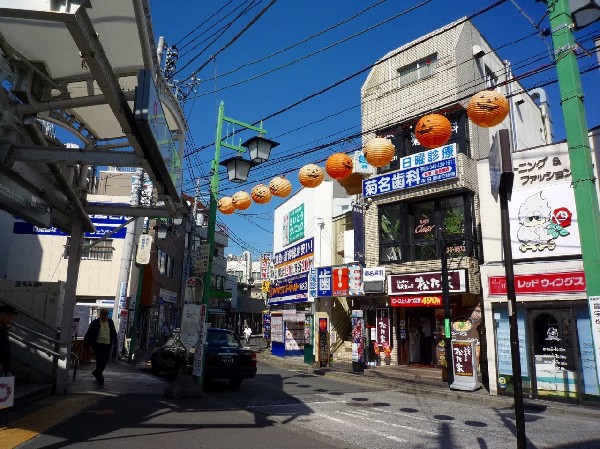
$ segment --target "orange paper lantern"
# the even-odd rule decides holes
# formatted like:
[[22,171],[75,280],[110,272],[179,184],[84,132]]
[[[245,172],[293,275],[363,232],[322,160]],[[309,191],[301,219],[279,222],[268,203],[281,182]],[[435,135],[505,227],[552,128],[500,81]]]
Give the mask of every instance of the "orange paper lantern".
[[428,148],[437,148],[447,143],[450,138],[452,133],[450,121],[445,116],[438,114],[430,114],[421,118],[418,122],[415,128],[415,136],[421,145]]
[[271,200],[272,196],[270,188],[263,184],[259,184],[254,187],[251,192],[251,196],[254,201],[258,204],[266,204]]
[[271,180],[269,184],[269,188],[272,194],[279,197],[285,197],[289,195],[292,191],[292,187],[291,182],[282,176],[277,176]]
[[232,202],[234,207],[239,210],[245,210],[249,208],[251,204],[251,197],[247,192],[243,191],[239,191],[234,194],[232,198]]
[[342,180],[338,181],[339,183],[345,190],[348,195],[354,195],[362,193],[362,186],[363,176],[359,173],[353,173],[349,175],[349,176]]
[[305,187],[309,188],[313,188],[318,186],[322,183],[324,176],[322,169],[316,164],[307,164],[300,169],[298,177],[301,184]]
[[377,137],[368,141],[363,152],[364,155],[368,163],[374,167],[382,167],[389,164],[395,155],[395,147],[389,139]]
[[507,99],[500,93],[490,90],[485,90],[472,96],[467,107],[467,115],[476,125],[483,127],[490,127],[498,125],[505,119],[508,114],[509,106]]
[[326,163],[325,168],[327,172],[333,179],[340,180],[344,179],[352,173],[353,165],[352,159],[348,155],[344,153],[334,153],[327,159]]
[[235,206],[234,208],[232,197],[226,196],[218,200],[217,206],[219,211],[224,214],[232,214],[235,210]]

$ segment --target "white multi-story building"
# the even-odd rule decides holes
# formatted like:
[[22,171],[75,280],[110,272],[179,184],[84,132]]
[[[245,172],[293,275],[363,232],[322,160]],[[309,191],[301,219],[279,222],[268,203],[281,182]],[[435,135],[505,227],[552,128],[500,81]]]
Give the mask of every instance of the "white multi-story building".
[[[479,275],[482,258],[481,245],[480,182],[478,182],[477,161],[488,157],[495,131],[504,128],[511,129],[514,149],[519,149],[546,144],[551,132],[551,124],[544,105],[538,105],[516,80],[511,80],[510,65],[496,54],[469,20],[461,19],[388,53],[375,64],[362,87],[362,124],[365,143],[375,136],[389,138],[395,146],[397,156],[364,183],[366,268],[377,268],[387,276],[387,288],[376,293],[367,294],[360,305],[367,328],[377,328],[383,322],[389,331],[381,337],[392,344],[391,363],[439,366],[445,363],[444,351],[439,344],[444,338],[444,311],[441,295],[441,254],[446,251],[451,282],[450,298],[453,335],[476,340],[478,354],[485,369],[485,323],[481,321],[482,295]],[[478,127],[467,118],[466,108],[469,100],[476,92],[492,88],[509,98],[511,112],[501,124],[492,128]],[[452,134],[446,146],[429,150],[420,145],[414,134],[414,128],[421,117],[433,113],[444,115],[452,124]],[[423,177],[411,178],[412,174],[428,170],[429,162],[442,159],[452,173],[448,178]],[[380,343],[380,336],[368,334],[365,351],[368,363],[373,356],[372,346]],[[536,92],[535,97],[544,99],[543,92]],[[446,242],[442,245],[442,232]]]

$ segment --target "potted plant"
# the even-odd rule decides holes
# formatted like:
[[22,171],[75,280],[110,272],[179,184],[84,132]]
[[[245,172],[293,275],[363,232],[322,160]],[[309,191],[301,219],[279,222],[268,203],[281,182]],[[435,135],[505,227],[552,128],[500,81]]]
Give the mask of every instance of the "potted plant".
[[383,345],[384,358],[385,362],[386,365],[390,365],[391,361],[391,348],[388,342],[384,342]]
[[380,365],[380,352],[381,352],[379,344],[377,341],[374,341],[373,344],[374,352],[376,359],[376,365]]

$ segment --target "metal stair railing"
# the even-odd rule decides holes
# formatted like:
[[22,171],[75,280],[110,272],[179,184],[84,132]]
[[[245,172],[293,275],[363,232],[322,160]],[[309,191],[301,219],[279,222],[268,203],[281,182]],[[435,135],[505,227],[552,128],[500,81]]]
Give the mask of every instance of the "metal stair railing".
[[[17,310],[18,314],[24,316],[48,329],[52,333],[54,334],[54,338],[50,336],[32,329],[22,324],[13,321],[11,325],[11,329],[18,330],[27,336],[20,335],[9,329],[9,335],[11,338],[52,358],[52,391],[55,392],[58,374],[58,361],[66,359],[66,353],[61,353],[61,349],[66,349],[66,346],[60,340],[62,333],[60,327],[55,326],[43,319],[33,315],[28,311],[17,306],[11,303],[10,305]],[[37,342],[31,341],[34,337],[49,343],[51,347],[45,347]],[[0,298],[0,303],[9,304],[1,298]]]

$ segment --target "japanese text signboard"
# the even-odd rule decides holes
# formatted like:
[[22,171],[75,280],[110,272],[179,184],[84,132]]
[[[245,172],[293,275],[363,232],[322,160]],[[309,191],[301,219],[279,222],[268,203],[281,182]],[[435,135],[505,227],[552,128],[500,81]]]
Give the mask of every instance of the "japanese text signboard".
[[364,287],[362,275],[362,266],[357,263],[349,263],[348,266],[348,296],[360,296],[364,295]]
[[[422,295],[425,293],[442,293],[442,277],[441,272],[423,272],[421,273],[414,273],[399,275],[390,275],[388,278],[388,295]],[[458,293],[466,292],[466,269],[450,270],[448,274],[449,291]]]
[[332,296],[347,296],[348,294],[349,271],[347,266],[338,266],[332,268],[333,273],[333,277]]
[[283,217],[283,245],[286,246],[304,237],[304,223],[305,219],[304,208],[304,204],[301,204]]
[[[515,293],[520,295],[539,294],[569,293],[584,292],[586,287],[585,279],[585,275],[583,271],[574,271],[572,272],[542,273],[540,274],[520,274],[514,276],[515,288]],[[506,276],[491,276],[488,279],[489,295],[506,295]]]
[[330,297],[332,294],[332,268],[330,267],[317,268],[317,297]]
[[471,391],[478,389],[480,385],[477,379],[477,373],[475,357],[476,353],[475,345],[475,341],[463,341],[451,340],[452,365],[454,376],[454,380],[450,387],[452,389]]
[[306,302],[308,295],[308,277],[305,273],[304,275],[296,276],[288,278],[280,279],[271,282],[269,290],[269,305],[283,304],[287,303]]
[[450,144],[444,146],[404,157],[400,161],[400,170],[369,178],[363,181],[363,195],[365,198],[417,187],[455,178],[457,177],[456,148],[456,144]]
[[389,308],[376,308],[376,340],[378,344],[385,345],[391,345],[391,338],[389,318]]
[[274,254],[273,260],[274,270],[274,276],[276,279],[290,276],[306,272],[308,272],[311,263],[313,259],[314,251],[314,238],[309,238],[280,252]]
[[391,306],[396,307],[403,307],[426,306],[442,306],[442,295],[429,295],[427,296],[395,296],[390,297],[390,302]]

